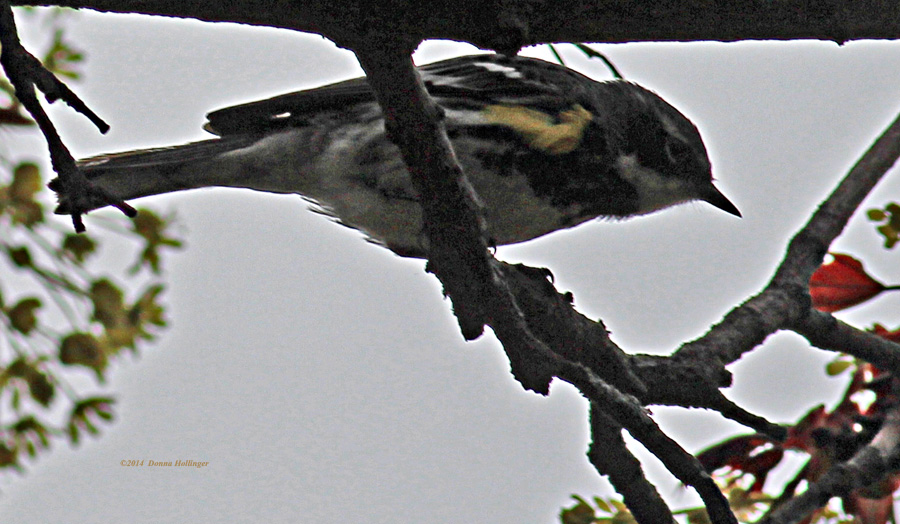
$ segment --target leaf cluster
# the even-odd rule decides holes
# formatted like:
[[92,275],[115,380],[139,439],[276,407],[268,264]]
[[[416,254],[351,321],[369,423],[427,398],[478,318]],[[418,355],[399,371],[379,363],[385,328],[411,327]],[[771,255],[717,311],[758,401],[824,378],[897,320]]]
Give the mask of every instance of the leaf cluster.
[[[33,457],[60,438],[76,445],[85,433],[97,435],[102,424],[113,420],[114,398],[98,390],[109,378],[110,365],[126,351],[136,355],[142,343],[153,340],[167,324],[161,297],[165,286],[161,282],[163,249],[181,247],[181,242],[170,234],[172,220],[143,209],[134,219],[98,219],[100,234],[76,234],[47,213],[53,207],[38,164],[0,157],[0,468],[21,470],[24,456]],[[77,66],[84,56],[65,40],[64,17],[51,13],[47,15],[53,37],[41,57],[45,66],[55,74],[77,80]],[[101,273],[99,258],[109,237],[123,237],[138,248],[133,262],[116,277]],[[23,113],[10,82],[0,77],[0,89],[8,100],[0,106],[0,132],[12,126],[34,125]]]

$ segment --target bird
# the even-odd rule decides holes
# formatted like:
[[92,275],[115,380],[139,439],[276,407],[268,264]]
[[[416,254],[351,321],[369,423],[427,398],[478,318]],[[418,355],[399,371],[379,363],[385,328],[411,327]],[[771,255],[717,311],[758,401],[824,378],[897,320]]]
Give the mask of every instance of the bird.
[[[417,67],[427,91],[439,107],[449,140],[482,208],[488,241],[494,246],[520,243],[598,218],[623,219],[646,214],[689,201],[704,201],[738,218],[740,210],[714,186],[709,157],[697,127],[678,110],[650,90],[625,80],[596,81],[564,66],[534,58],[493,54],[462,56]],[[427,258],[428,250],[418,193],[397,148],[386,135],[383,115],[371,88],[364,77],[213,111],[203,128],[217,137],[187,144],[96,156],[77,162],[90,183],[124,200],[208,186],[236,187],[274,193],[302,195],[314,210],[363,233],[367,239],[404,257]],[[74,212],[57,178],[49,185],[59,193],[58,214]],[[107,202],[98,198],[90,208],[106,206]]]

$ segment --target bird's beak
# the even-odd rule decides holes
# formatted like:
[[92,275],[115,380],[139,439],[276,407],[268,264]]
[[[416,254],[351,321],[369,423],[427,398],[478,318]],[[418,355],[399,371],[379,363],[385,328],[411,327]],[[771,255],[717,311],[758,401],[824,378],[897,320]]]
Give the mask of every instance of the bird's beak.
[[701,200],[705,201],[718,208],[730,214],[740,217],[742,216],[738,208],[719,191],[714,185],[709,184],[707,193],[701,197]]

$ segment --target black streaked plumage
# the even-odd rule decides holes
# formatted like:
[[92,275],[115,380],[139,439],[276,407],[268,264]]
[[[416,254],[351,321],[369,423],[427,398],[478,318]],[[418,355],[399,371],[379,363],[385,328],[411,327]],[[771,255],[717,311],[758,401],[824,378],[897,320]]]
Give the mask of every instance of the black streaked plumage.
[[[623,81],[597,82],[561,66],[530,58],[483,55],[457,58],[419,67],[425,86],[445,112],[445,125],[461,164],[484,205],[489,236],[497,245],[521,242],[598,217],[630,217],[691,200],[703,200],[739,217],[739,211],[714,187],[708,158],[697,128],[671,105],[643,87]],[[210,112],[205,128],[219,138],[174,147],[104,155],[79,162],[89,181],[125,199],[205,186],[240,187],[278,193],[299,193],[316,204],[318,209],[404,256],[426,256],[417,195],[395,146],[385,137],[382,115],[364,78]],[[58,212],[67,213],[67,202],[62,194]]]

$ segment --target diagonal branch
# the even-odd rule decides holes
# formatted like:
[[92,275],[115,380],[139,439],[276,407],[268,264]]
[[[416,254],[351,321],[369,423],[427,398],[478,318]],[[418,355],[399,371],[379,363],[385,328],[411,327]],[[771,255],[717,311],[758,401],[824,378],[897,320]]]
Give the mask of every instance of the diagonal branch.
[[781,329],[796,329],[805,332],[804,323],[813,321],[817,316],[807,313],[811,310],[807,283],[813,272],[821,265],[828,248],[843,230],[850,218],[868,194],[900,157],[900,114],[870,147],[835,189],[822,203],[807,223],[795,235],[789,244],[786,254],[770,282],[763,291],[728,313],[723,320],[698,340],[684,345],[676,354],[684,358],[710,359],[715,358],[723,365],[732,363],[759,344],[769,335]]
[[616,423],[593,401],[590,405],[590,423],[592,440],[588,454],[589,459],[601,475],[606,475],[616,491],[621,494],[626,505],[639,523],[667,523],[674,522],[673,514],[656,489],[644,476],[640,463],[629,451],[622,436],[622,426]]
[[[582,365],[570,363],[562,367],[559,377],[577,387],[592,403],[592,417],[597,409],[616,424],[611,427],[599,427],[604,419],[592,418],[592,437],[599,442],[608,440],[609,433],[619,427],[627,429],[632,436],[663,463],[666,468],[681,482],[694,488],[706,506],[711,522],[715,524],[737,524],[736,520],[725,497],[697,459],[664,433],[653,420],[645,408],[628,396],[622,394],[603,381]],[[589,456],[600,473],[605,474],[610,464],[609,460],[597,462],[596,448],[592,447]],[[641,473],[631,466],[627,467],[633,473]],[[630,489],[646,490],[638,486],[629,486]],[[642,482],[642,476],[634,478],[634,482]],[[652,524],[658,521],[646,521]]]
[[[865,153],[790,242],[785,256],[770,282],[764,290],[730,312],[704,336],[683,346],[673,355],[673,359],[683,361],[700,369],[707,368],[711,374],[737,359],[760,344],[771,334],[782,329],[791,329],[804,336],[813,344],[824,349],[849,352],[895,373],[900,373],[900,364],[894,344],[841,323],[829,315],[812,309],[808,289],[808,281],[815,269],[820,266],[829,247],[843,230],[850,218],[877,183],[900,157],[900,114]],[[866,451],[867,455],[858,454],[859,460],[832,468],[817,487],[779,508],[765,521],[769,524],[795,522],[813,510],[823,505],[836,493],[846,493],[848,481],[858,488],[862,479],[883,474],[887,466],[877,460],[868,460],[872,451]],[[880,457],[895,467],[897,450],[892,448],[889,452],[880,448]],[[882,439],[894,436],[884,432]],[[885,431],[897,431],[888,427]]]
[[509,356],[513,372],[524,386],[545,393],[552,377],[557,376],[575,385],[619,426],[625,428],[653,453],[683,482],[695,487],[706,505],[713,522],[723,524],[736,522],[726,500],[699,462],[660,430],[635,398],[624,394],[601,379],[586,366],[554,352],[533,333],[511,290],[512,274],[525,275],[543,274],[540,270],[518,268],[514,271],[496,261],[489,253],[482,234],[483,226],[473,191],[465,179],[439,118],[439,111],[425,90],[410,57],[412,46],[402,41],[381,39],[380,47],[359,46],[355,50],[382,107],[388,134],[400,149],[422,202],[424,229],[429,242],[428,269],[438,277],[451,300],[464,335],[469,339],[481,334],[484,325],[490,325]]
[[422,204],[425,233],[429,243],[428,271],[434,273],[443,284],[445,293],[451,300],[464,337],[471,340],[481,335],[484,325],[490,324],[509,355],[514,375],[527,388],[543,393],[548,392],[553,370],[534,362],[535,356],[549,353],[543,343],[531,334],[503,278],[496,262],[490,254],[482,234],[484,227],[473,190],[463,175],[439,117],[439,110],[427,93],[411,59],[412,46],[402,42],[393,42],[374,48],[367,45],[355,51],[383,109],[387,133],[401,151]]
[[136,216],[136,210],[121,199],[92,186],[76,167],[74,159],[59,136],[53,124],[36,97],[35,88],[44,92],[49,102],[62,99],[74,109],[83,114],[104,134],[110,127],[83,103],[69,88],[43,67],[39,60],[25,50],[19,40],[14,17],[8,0],[1,0],[0,8],[0,61],[7,76],[14,87],[16,96],[38,125],[47,142],[53,168],[59,175],[65,193],[74,203],[72,218],[76,231],[85,231],[79,210],[78,203],[87,200],[91,194],[116,207],[129,216]]

